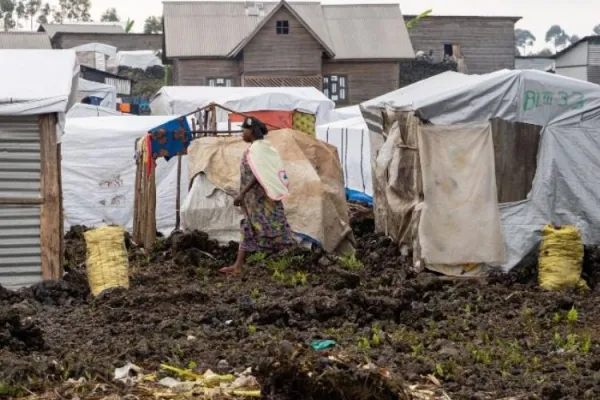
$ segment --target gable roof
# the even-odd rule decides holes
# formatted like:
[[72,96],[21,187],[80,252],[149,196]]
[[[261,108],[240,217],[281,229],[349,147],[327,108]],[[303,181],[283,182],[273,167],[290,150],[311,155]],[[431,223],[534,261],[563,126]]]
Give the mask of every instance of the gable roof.
[[38,29],[38,32],[46,32],[52,40],[57,34],[64,33],[126,33],[122,25],[118,23],[77,23],[75,24],[41,24]]
[[574,48],[580,44],[584,42],[592,41],[600,43],[600,35],[589,35],[591,36],[586,36],[582,38],[574,43],[570,44],[569,46],[562,50],[556,53],[553,57],[555,59],[570,51]]
[[170,58],[185,57],[211,57],[226,58],[236,56],[244,47],[278,10],[285,6],[321,45],[331,58],[340,59],[390,59],[413,58],[414,54],[399,6],[395,4],[343,5],[324,5],[314,2],[289,2],[283,0],[279,2],[261,2],[263,11],[259,16],[246,16],[246,3],[242,1],[212,2],[204,1],[164,2],[164,16],[166,56]]
[[0,49],[52,49],[52,47],[48,35],[44,33],[32,32],[0,32]]

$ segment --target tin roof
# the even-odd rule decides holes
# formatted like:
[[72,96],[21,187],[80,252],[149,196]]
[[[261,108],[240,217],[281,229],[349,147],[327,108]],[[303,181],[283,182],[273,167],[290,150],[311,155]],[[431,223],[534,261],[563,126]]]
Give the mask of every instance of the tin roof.
[[46,32],[51,39],[56,35],[62,33],[126,33],[123,27],[120,23],[78,23],[74,24],[41,24],[37,32]]
[[165,40],[167,57],[232,57],[239,53],[243,48],[279,8],[285,7],[299,20],[323,47],[330,57],[337,59],[389,59],[412,58],[414,54],[399,6],[395,4],[341,5],[324,5],[314,2],[263,2],[261,14],[256,16],[247,15],[245,1],[215,2],[178,1],[164,3]]
[[52,49],[52,47],[48,35],[44,33],[32,32],[0,32],[0,49]]

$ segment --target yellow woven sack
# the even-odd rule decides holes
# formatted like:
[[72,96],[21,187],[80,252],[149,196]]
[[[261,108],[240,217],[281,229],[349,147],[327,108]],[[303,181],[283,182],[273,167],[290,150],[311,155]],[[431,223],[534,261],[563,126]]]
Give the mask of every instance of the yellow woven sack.
[[555,291],[571,287],[574,287],[585,290],[589,289],[581,276],[584,253],[584,249],[582,239],[579,231],[573,226],[554,227],[553,225],[549,224],[544,227],[542,234],[542,239],[539,254],[539,275],[538,277],[540,286],[545,289]]
[[117,287],[129,288],[128,265],[128,258],[124,240],[124,229],[121,227],[107,226],[91,230],[85,233],[85,237],[87,250],[87,273],[88,281],[92,294],[95,296],[99,295],[104,290]]

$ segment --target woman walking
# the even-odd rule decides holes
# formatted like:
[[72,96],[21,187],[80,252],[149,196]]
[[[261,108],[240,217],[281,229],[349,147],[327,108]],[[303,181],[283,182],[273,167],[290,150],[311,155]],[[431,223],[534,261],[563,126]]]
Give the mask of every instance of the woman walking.
[[266,126],[255,118],[246,118],[242,125],[243,131],[243,140],[251,144],[242,159],[240,168],[241,176],[240,191],[234,202],[235,206],[242,207],[245,217],[241,222],[242,238],[235,263],[231,266],[223,268],[219,271],[226,274],[238,274],[242,272],[247,253],[258,252],[275,252],[296,244],[290,227],[287,221],[282,201],[288,194],[288,179],[278,152],[264,138],[268,132]]

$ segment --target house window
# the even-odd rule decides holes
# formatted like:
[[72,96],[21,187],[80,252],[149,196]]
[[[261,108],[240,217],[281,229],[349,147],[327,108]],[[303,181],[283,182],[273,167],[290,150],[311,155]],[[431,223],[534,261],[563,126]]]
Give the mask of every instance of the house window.
[[343,102],[347,100],[347,77],[340,75],[329,75],[323,77],[323,93],[329,98],[334,101]]
[[231,87],[232,85],[232,79],[230,78],[208,78],[208,86],[217,87]]
[[450,58],[454,56],[453,45],[451,44],[444,44],[444,58]]
[[289,34],[289,21],[285,20],[279,20],[281,21],[276,21],[276,33],[279,34],[285,34],[285,35]]

